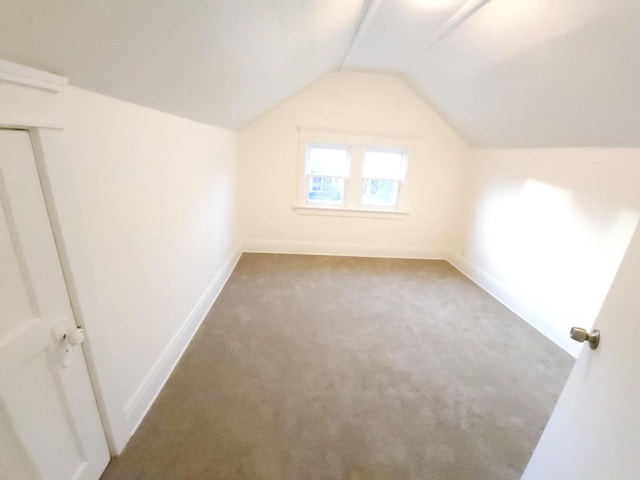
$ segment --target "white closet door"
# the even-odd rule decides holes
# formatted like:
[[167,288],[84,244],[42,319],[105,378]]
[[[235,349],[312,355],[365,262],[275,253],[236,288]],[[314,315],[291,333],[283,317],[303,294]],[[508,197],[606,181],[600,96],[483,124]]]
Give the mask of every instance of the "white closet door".
[[638,330],[640,315],[640,226],[637,226],[621,265],[594,325],[601,333],[600,345],[593,351],[585,344],[523,476],[522,480],[640,480],[640,351]]
[[0,479],[20,480],[25,479],[98,479],[109,460],[109,454],[81,346],[60,340],[64,332],[77,333],[46,209],[28,132],[15,130],[0,130],[0,427]]

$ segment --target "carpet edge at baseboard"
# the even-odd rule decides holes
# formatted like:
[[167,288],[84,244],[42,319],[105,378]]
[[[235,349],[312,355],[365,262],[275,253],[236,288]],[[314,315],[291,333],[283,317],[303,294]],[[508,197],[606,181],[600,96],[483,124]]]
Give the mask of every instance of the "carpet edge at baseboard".
[[127,442],[135,432],[172,373],[183,354],[228,280],[241,256],[242,251],[238,246],[232,252],[215,276],[164,350],[132,397],[125,404],[125,413],[129,428],[129,435]]

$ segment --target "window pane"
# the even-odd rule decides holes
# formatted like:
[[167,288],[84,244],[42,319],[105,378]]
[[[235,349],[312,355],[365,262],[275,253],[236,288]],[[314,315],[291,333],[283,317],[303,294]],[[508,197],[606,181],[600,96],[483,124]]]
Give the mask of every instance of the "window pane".
[[339,203],[343,203],[344,185],[344,179],[340,178],[330,177],[314,176],[309,178],[309,187],[307,200],[311,202]]
[[307,173],[313,175],[320,175],[344,177],[348,176],[348,168],[349,152],[348,148],[344,147],[316,146],[309,146],[307,157]]
[[380,180],[364,179],[362,202],[363,205],[386,206],[395,206],[397,201],[398,188],[399,182],[394,180]]
[[404,157],[404,152],[374,151],[369,149],[365,155],[363,169],[363,177],[369,178],[388,179],[401,180]]

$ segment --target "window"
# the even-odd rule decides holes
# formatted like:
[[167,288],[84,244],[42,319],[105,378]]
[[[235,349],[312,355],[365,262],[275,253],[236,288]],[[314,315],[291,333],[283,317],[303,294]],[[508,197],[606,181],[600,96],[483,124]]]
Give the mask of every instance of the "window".
[[406,215],[402,196],[409,155],[412,147],[410,141],[369,136],[319,132],[301,131],[299,147],[300,157],[300,173],[298,201],[295,208],[298,213],[331,214],[340,214],[391,217]]
[[405,152],[399,151],[390,151],[368,150],[364,154],[363,170],[362,174],[363,182],[361,204],[370,206],[397,207],[400,183],[402,179],[405,161]]
[[349,177],[349,147],[340,146],[308,145],[307,150],[306,171],[307,199],[308,203],[322,203],[342,205],[344,201],[345,180]]

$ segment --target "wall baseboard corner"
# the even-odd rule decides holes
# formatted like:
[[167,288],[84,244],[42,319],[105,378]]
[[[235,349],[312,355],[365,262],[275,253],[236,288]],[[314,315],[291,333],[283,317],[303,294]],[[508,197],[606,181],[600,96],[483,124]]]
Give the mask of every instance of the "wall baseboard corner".
[[580,353],[580,345],[571,341],[568,335],[553,329],[547,321],[528,306],[493,276],[475,265],[466,258],[456,252],[450,251],[446,253],[446,260],[468,278],[489,294],[551,341],[575,358]]

